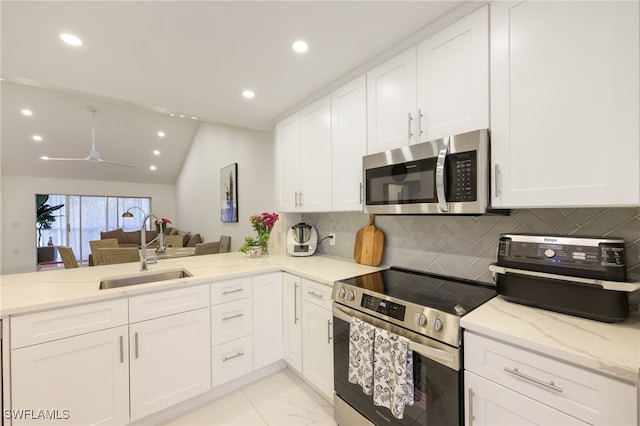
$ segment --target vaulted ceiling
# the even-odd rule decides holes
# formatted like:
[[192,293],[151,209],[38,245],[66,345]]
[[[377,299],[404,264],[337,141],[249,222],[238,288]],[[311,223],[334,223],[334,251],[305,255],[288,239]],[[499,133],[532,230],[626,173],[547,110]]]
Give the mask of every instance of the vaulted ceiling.
[[[243,1],[77,1],[1,1],[1,20],[2,174],[150,183],[174,184],[199,123],[210,122],[270,132],[276,116],[415,33],[436,18],[459,5],[458,1],[336,1],[247,2]],[[38,157],[86,157],[91,147],[93,126],[96,146],[103,159],[138,164],[137,168],[82,162],[45,162]],[[58,38],[61,33],[76,34],[84,43],[77,47],[67,45]],[[310,49],[304,54],[293,53],[291,43],[298,38],[307,41]],[[256,93],[253,99],[245,99],[241,93],[248,88]],[[87,108],[90,104],[97,108],[94,118]],[[33,112],[30,117],[20,113],[25,107]],[[33,135],[41,135],[42,141],[33,141]]]

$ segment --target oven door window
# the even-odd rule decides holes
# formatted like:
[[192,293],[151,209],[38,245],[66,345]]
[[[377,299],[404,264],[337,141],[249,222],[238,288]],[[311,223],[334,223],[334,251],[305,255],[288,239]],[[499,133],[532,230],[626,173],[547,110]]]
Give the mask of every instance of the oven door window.
[[414,203],[437,203],[435,181],[436,157],[411,162],[380,167],[366,170],[366,204],[373,205],[405,204]]
[[349,350],[349,323],[334,316],[334,387],[337,395],[375,424],[381,424],[398,426],[411,425],[458,425],[460,421],[460,373],[414,352],[413,356],[414,406],[405,406],[403,419],[398,419],[393,416],[389,409],[373,405],[373,396],[364,394],[360,386],[348,382]]

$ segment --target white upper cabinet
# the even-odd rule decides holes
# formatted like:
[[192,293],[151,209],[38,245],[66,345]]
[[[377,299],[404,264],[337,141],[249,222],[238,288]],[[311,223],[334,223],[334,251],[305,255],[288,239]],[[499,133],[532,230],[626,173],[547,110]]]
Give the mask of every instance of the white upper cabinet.
[[330,211],[332,207],[331,190],[331,100],[329,94],[300,111],[300,144],[301,186],[299,200],[301,210],[309,212],[324,211]]
[[419,141],[423,142],[479,129],[489,128],[489,35],[488,6],[484,6],[443,29],[418,45],[417,54],[418,127],[416,131],[419,136]]
[[331,93],[332,129],[331,137],[332,145],[332,189],[333,211],[351,211],[362,210],[362,158],[367,152],[366,76],[361,76]]
[[484,6],[439,31],[418,45],[390,59],[367,73],[368,154],[374,153],[440,138],[446,136],[489,127],[489,66],[488,7]]
[[416,108],[416,48],[413,47],[383,63],[367,73],[367,102],[368,154],[380,152],[408,145],[418,140],[414,132]]
[[299,114],[295,113],[276,124],[275,133],[276,163],[276,201],[279,211],[295,211],[298,204],[298,200],[300,168],[300,129]]
[[601,2],[495,2],[491,4],[491,67],[492,191],[493,207],[563,207],[640,205],[639,44],[639,2]]
[[276,203],[279,211],[286,212],[304,212],[327,211],[331,210],[331,105],[330,94],[303,109],[277,123],[275,133],[276,163]]

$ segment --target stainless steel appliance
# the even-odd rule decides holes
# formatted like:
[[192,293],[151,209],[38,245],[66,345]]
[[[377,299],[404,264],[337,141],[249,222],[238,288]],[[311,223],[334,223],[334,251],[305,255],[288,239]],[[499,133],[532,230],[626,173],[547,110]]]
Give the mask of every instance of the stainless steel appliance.
[[[496,295],[495,287],[484,284],[450,277],[396,268],[391,269],[337,282],[333,288],[334,376],[334,415],[338,425],[367,424],[400,425],[463,425],[463,380],[460,318]],[[389,409],[374,405],[372,395],[365,395],[360,386],[348,382],[349,350],[349,332],[352,318],[356,318],[377,327],[405,337],[410,341],[409,347],[413,354],[414,405],[405,407],[403,419],[394,418]]]
[[292,256],[309,256],[314,254],[316,250],[318,241],[317,233],[316,229],[312,225],[304,223],[298,223],[290,228],[287,233],[287,244],[286,244],[288,253]]
[[[485,129],[369,155],[363,157],[364,189],[364,212],[379,214],[482,214],[488,212],[490,203],[489,132]],[[503,214],[508,211],[495,211]]]
[[640,283],[627,281],[624,239],[614,238],[594,238],[567,236],[518,234],[505,234],[500,237],[496,264],[490,266],[496,281],[498,293],[507,300],[567,314],[607,322],[623,321],[629,314],[629,294],[640,289]]

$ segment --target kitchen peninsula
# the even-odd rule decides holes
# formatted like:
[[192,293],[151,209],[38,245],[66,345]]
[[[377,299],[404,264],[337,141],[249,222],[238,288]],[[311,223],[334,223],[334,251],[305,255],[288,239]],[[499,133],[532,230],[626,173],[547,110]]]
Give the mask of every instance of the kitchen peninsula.
[[[122,264],[2,276],[0,310],[3,322],[4,409],[47,407],[70,411],[72,421],[60,424],[87,424],[107,419],[111,424],[156,423],[231,391],[289,365],[326,398],[325,383],[315,381],[321,372],[332,371],[332,364],[317,367],[306,360],[303,368],[297,369],[290,352],[301,349],[303,338],[296,339],[288,322],[296,323],[311,351],[332,350],[331,316],[329,296],[334,282],[380,269],[326,256],[294,257],[274,254],[257,259],[237,252],[160,260],[146,272],[186,270],[192,277],[100,290],[100,280],[140,274],[138,263]],[[486,350],[488,354],[502,353],[502,348],[519,351],[511,359],[521,362],[545,355],[545,367],[561,362],[562,371],[573,368],[583,372],[576,382],[583,384],[596,375],[621,384],[637,398],[640,322],[637,312],[621,324],[607,324],[557,314],[504,301],[499,296],[466,315],[461,322],[467,332],[501,343],[500,351]],[[475,368],[470,360],[485,359],[475,342],[465,341],[465,369]],[[300,314],[312,296],[323,300],[313,301],[312,318]],[[614,399],[613,410],[637,412],[637,401],[623,408]],[[311,318],[317,328],[299,327]],[[475,412],[475,423],[481,424],[482,412]],[[591,415],[594,424],[602,424],[593,410]],[[473,387],[477,399],[484,388]],[[307,340],[318,333],[318,344]],[[600,392],[588,398],[598,398],[609,393]],[[479,380],[470,370],[467,376]],[[14,418],[13,425],[24,424]],[[95,395],[88,403],[87,394]],[[563,412],[572,409],[558,406]],[[9,393],[14,406],[9,406]]]

